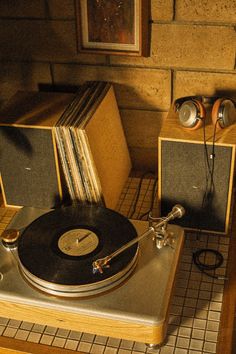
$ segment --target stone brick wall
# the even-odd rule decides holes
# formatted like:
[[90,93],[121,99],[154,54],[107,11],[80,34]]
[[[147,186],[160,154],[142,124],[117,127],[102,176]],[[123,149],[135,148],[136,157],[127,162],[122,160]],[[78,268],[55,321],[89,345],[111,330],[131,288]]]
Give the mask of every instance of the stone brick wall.
[[155,170],[157,165],[157,137],[163,120],[173,99],[185,95],[205,94],[203,95],[226,94],[236,96],[236,66],[235,62],[236,40],[236,0],[151,0],[150,24],[151,32],[150,56],[146,58],[122,56],[77,54],[74,0],[24,0],[18,1],[0,0],[0,107],[18,89],[38,90],[38,84],[69,84],[76,85],[88,80],[107,80],[113,82],[134,167],[145,170]]

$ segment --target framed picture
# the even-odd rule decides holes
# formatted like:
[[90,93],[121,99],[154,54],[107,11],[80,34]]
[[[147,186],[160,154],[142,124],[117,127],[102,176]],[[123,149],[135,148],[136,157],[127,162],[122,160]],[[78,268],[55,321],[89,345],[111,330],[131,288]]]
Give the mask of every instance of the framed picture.
[[78,51],[83,52],[101,54],[136,55],[137,56],[148,56],[148,40],[149,0],[76,0],[77,33],[78,41]]

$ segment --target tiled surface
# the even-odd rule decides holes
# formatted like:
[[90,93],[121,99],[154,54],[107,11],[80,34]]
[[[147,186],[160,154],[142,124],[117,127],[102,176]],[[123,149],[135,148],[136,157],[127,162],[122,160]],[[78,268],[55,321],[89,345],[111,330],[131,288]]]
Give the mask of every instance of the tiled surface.
[[[199,248],[213,248],[219,250],[223,255],[225,260],[222,267],[216,270],[216,275],[224,275],[226,271],[226,263],[228,251],[229,238],[223,236],[191,234],[186,234],[181,260],[170,310],[168,333],[165,344],[153,352],[163,354],[185,354],[216,353],[216,345],[219,327],[223,293],[223,281],[211,278],[201,273],[192,262],[192,252]],[[0,335],[46,345],[69,349],[76,352],[80,352],[100,354],[133,354],[150,353],[154,351],[148,349],[145,344],[131,341],[104,337],[46,326],[4,318],[0,318]],[[117,211],[129,217],[146,220],[146,214],[151,206],[151,201],[155,184],[155,180],[146,176],[141,184],[139,178],[129,178],[121,196]],[[15,212],[1,208],[0,213],[0,232],[4,229]],[[158,210],[154,204],[152,216],[158,216]],[[141,193],[136,194],[139,188]]]

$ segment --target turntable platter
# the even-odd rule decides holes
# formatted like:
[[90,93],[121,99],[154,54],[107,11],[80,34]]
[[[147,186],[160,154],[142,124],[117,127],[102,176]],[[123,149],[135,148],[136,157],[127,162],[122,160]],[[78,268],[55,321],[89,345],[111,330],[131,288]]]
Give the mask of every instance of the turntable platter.
[[138,245],[136,244],[115,258],[102,274],[94,274],[92,264],[96,259],[104,257],[113,252],[132,239],[137,236],[136,231],[132,224],[122,215],[109,209],[92,205],[86,206],[72,206],[54,210],[40,217],[34,221],[27,227],[19,238],[18,249],[19,263],[20,269],[26,279],[32,284],[43,291],[60,296],[77,296],[81,297],[97,294],[106,291],[120,283],[129,276],[136,264],[138,252]]

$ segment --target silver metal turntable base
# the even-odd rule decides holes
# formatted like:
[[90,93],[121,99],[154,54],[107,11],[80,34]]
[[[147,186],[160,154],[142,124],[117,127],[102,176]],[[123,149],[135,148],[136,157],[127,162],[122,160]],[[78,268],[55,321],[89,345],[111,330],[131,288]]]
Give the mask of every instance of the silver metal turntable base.
[[[84,299],[71,298],[67,299],[56,297],[42,293],[28,285],[22,277],[19,271],[17,262],[11,252],[0,245],[0,271],[1,275],[0,286],[0,316],[26,321],[32,321],[32,319],[37,323],[57,327],[82,331],[95,334],[133,340],[141,342],[158,344],[164,341],[168,319],[168,309],[184,235],[183,229],[174,225],[167,226],[175,234],[175,242],[172,247],[166,246],[158,251],[150,236],[140,242],[140,251],[138,263],[131,277],[121,285],[107,293]],[[33,208],[22,208],[13,219],[8,228],[22,229],[46,211]],[[141,221],[132,221],[139,234],[146,232],[149,223]]]

